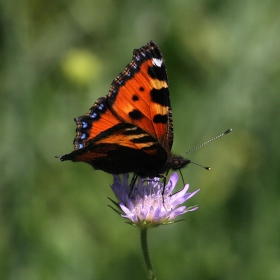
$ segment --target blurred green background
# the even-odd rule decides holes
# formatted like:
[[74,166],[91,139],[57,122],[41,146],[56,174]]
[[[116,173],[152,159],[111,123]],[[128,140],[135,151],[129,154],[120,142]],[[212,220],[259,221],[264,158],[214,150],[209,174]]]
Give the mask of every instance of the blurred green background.
[[0,232],[0,279],[18,280],[121,279],[147,279],[140,248],[139,231],[128,225],[108,207],[108,197],[114,197],[110,187],[112,176],[100,171],[94,171],[88,164],[67,162],[62,163],[53,156],[72,151],[76,125],[72,118],[85,114],[97,98],[106,95],[112,81],[131,59],[133,49],[138,48],[153,40],[159,45],[165,57],[169,79],[175,135],[173,152],[181,154],[232,127],[234,132],[188,155],[191,160],[212,168],[210,173],[192,164],[182,171],[186,182],[190,183],[191,191],[201,188],[200,192],[188,202],[188,206],[198,204],[199,210],[185,215],[185,221],[149,231],[150,252],[158,279],[207,279],[211,280],[230,279],[280,279],[280,187],[280,162],[280,1],[239,0],[235,1],[210,0],[182,1],[141,1],[79,0],[63,1],[1,0],[0,5],[0,53],[1,105]]

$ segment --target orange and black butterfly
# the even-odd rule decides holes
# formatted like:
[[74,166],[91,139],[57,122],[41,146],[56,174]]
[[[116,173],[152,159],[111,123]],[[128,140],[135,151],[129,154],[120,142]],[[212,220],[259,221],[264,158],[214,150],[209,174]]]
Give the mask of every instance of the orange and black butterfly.
[[171,169],[177,170],[187,165],[192,161],[171,153],[173,141],[173,130],[172,113],[164,58],[158,46],[152,41],[139,49],[134,50],[132,60],[112,83],[108,94],[104,97],[99,98],[90,109],[86,115],[75,118],[77,126],[73,152],[59,157],[61,161],[71,160],[75,162],[84,162],[88,163],[98,170],[113,174],[120,174],[133,172],[136,176],[145,177],[160,177]]

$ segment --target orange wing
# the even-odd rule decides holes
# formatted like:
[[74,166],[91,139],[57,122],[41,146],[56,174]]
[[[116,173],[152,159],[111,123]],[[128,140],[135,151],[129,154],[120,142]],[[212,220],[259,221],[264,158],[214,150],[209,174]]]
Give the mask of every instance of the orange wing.
[[114,115],[112,111],[108,107],[107,96],[98,99],[90,109],[86,115],[79,117],[75,118],[77,125],[76,133],[76,137],[74,140],[74,150],[80,149],[87,146],[90,142],[93,139],[97,136],[103,133],[107,130],[123,122]]
[[151,41],[145,46],[138,50],[134,50],[133,58],[130,64],[126,66],[123,72],[119,74],[112,84],[108,96],[108,100],[110,107],[115,114],[126,123],[130,123],[136,125],[156,139],[167,151],[170,151],[173,143],[173,133],[172,114],[170,102],[167,77],[164,58],[156,44]]
[[151,41],[140,49],[134,50],[132,60],[112,83],[108,95],[97,100],[86,115],[76,118],[77,127],[74,142],[74,151],[59,157],[61,161],[68,160],[86,162],[90,164],[96,169],[115,174],[133,172],[142,177],[156,177],[172,168],[177,170],[190,162],[175,156],[171,152],[173,140],[173,125],[166,70],[163,56],[156,44]]
[[[127,123],[132,124],[140,128],[154,138],[165,150],[170,151],[173,143],[173,134],[172,115],[169,94],[167,76],[165,66],[164,58],[156,44],[151,41],[146,45],[138,50],[134,50],[132,61],[126,67],[117,77],[112,83],[108,95],[97,100],[86,115],[74,119],[77,123],[76,136],[74,140],[74,146],[75,150],[85,147],[96,137],[113,127],[121,123]],[[121,141],[124,146],[131,147],[130,138],[125,141]],[[144,143],[134,145],[134,149],[140,149],[144,147]],[[116,144],[120,140],[115,138]],[[146,154],[151,151],[145,150]]]

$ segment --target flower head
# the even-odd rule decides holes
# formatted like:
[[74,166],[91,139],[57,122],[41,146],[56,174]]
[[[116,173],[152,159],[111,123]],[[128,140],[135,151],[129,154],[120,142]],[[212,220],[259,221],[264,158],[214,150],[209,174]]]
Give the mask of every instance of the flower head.
[[164,184],[158,180],[160,178],[148,179],[138,178],[140,179],[135,184],[133,191],[130,196],[131,187],[128,182],[128,174],[123,174],[123,183],[121,180],[119,175],[114,175],[114,182],[111,187],[115,194],[119,202],[118,203],[114,202],[114,203],[122,212],[117,211],[121,216],[129,220],[129,224],[141,227],[147,227],[163,225],[173,223],[175,218],[188,212],[196,210],[197,206],[187,208],[186,206],[179,206],[193,196],[199,191],[199,189],[191,193],[186,193],[189,187],[188,183],[181,191],[172,194],[178,180],[178,175],[175,171],[170,177],[169,181],[164,188]]

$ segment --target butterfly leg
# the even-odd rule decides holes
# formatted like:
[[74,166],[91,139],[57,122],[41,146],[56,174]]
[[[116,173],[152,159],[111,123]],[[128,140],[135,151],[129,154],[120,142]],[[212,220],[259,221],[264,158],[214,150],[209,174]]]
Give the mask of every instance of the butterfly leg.
[[184,178],[182,174],[181,169],[179,169],[180,174],[183,182],[183,186],[185,186],[185,183]]
[[163,181],[163,186],[162,195],[163,207],[165,203],[164,200],[164,195],[166,184],[166,180],[168,172],[167,170],[166,174],[162,174],[161,177]]
[[131,198],[133,192],[135,188],[136,181],[138,177],[138,175],[136,174],[134,174],[131,181],[130,186],[129,198]]
[[[164,206],[164,194],[165,190],[166,182],[168,172],[167,170],[166,174],[159,174],[157,177],[162,179],[163,186],[162,193],[161,192],[163,204]],[[146,181],[155,181],[152,179],[145,179],[147,180],[143,180]]]

